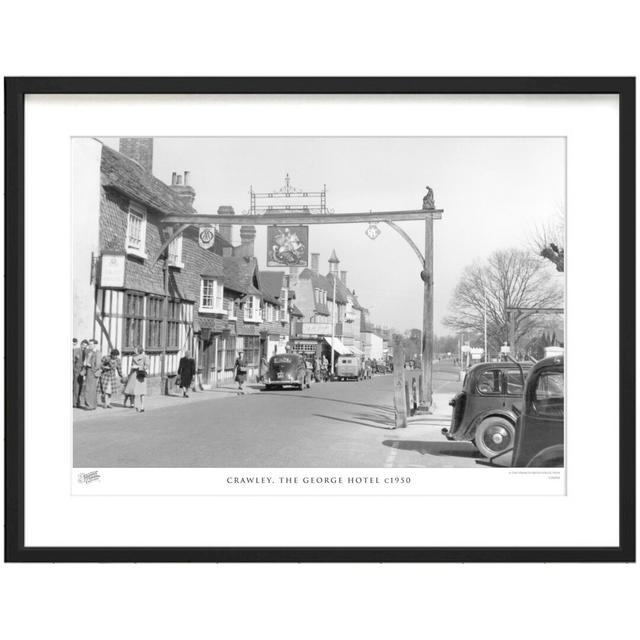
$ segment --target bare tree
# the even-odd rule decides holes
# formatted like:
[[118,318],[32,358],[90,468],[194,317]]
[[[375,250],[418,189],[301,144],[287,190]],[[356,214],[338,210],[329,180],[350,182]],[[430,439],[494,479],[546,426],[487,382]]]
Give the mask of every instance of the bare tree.
[[554,264],[557,272],[564,272],[564,260],[565,256],[564,243],[565,220],[563,212],[558,212],[554,219],[550,222],[536,229],[533,235],[532,242],[534,251],[538,255]]
[[[484,324],[485,294],[486,298],[487,332],[490,351],[498,351],[501,344],[509,341],[509,319],[508,308],[519,307],[536,309],[563,306],[563,291],[556,281],[551,277],[546,263],[539,260],[529,252],[517,249],[494,252],[484,264],[475,263],[466,267],[454,293],[450,306],[451,314],[444,319],[444,324],[459,331],[483,334]],[[531,336],[534,330],[544,324],[544,317],[531,311],[526,311],[515,315],[515,338],[517,343],[523,338]]]

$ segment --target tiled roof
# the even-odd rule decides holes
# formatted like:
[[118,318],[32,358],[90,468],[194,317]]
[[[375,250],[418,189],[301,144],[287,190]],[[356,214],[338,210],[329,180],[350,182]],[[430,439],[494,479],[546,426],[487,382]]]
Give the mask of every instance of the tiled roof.
[[218,261],[210,260],[201,270],[200,275],[204,277],[213,277],[218,278],[223,276],[224,274],[222,265]]
[[269,296],[275,299],[280,298],[285,273],[282,271],[269,271],[265,270],[258,272],[258,278],[260,290]]
[[[314,289],[318,288],[327,291],[327,300],[333,300],[333,282],[331,274],[327,276],[316,274],[310,269],[306,268],[298,275],[299,279],[310,279],[312,282],[312,286]],[[344,285],[341,287],[342,283],[338,278],[336,281],[336,299],[339,304],[346,304],[347,300],[346,292],[348,291]]]
[[235,256],[223,257],[224,279],[224,286],[235,291],[256,295],[261,295],[261,292],[253,285],[253,277],[256,266],[255,258]]
[[112,188],[141,203],[164,214],[187,214],[193,212],[193,208],[186,205],[171,188],[150,173],[146,171],[135,161],[103,144],[101,160],[101,175],[102,185],[106,188]]
[[[339,304],[346,304],[351,296],[350,292],[344,283],[343,283],[338,276],[336,279],[336,299]],[[326,281],[327,280],[331,289],[331,296],[333,289],[333,274],[329,273],[326,277]]]
[[[224,286],[229,289],[247,294],[259,295],[266,301],[276,305],[279,304],[277,297],[271,294],[271,288],[264,286],[264,274],[269,272],[258,272],[257,261],[254,257],[244,256],[230,256],[223,258],[224,272]],[[266,281],[271,283],[270,276],[267,276]],[[283,272],[276,272],[281,277],[282,279]],[[259,286],[259,288],[255,286],[256,279]],[[278,297],[280,292],[278,288]]]

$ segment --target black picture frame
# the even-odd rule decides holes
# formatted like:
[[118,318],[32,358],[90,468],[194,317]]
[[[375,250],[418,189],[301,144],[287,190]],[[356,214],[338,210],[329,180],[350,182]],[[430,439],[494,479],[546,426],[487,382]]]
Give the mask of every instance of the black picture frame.
[[[635,77],[463,77],[449,78],[407,77],[213,77],[27,77],[5,79],[5,529],[5,562],[25,562],[635,562],[635,520],[635,238]],[[610,547],[213,547],[25,547],[24,456],[24,292],[25,246],[24,223],[25,96],[29,94],[452,94],[519,94],[526,95],[587,94],[613,94],[619,97],[619,199],[620,243],[619,265],[620,283],[620,362],[619,545]]]

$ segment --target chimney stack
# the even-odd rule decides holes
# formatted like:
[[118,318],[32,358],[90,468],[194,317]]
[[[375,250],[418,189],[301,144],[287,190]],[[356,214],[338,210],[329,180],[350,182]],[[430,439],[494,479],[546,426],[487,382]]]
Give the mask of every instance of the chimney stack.
[[[219,224],[219,233],[227,242],[231,244],[232,228],[232,224]],[[235,215],[235,212],[232,206],[223,206],[218,207],[217,213],[220,215]]]
[[176,172],[172,173],[171,189],[172,189],[188,209],[192,209],[196,193],[194,189],[188,184],[189,178],[189,172],[185,170],[184,176]]
[[119,138],[119,152],[135,161],[148,173],[152,173],[153,157],[153,138]]
[[318,253],[312,253],[311,256],[311,269],[315,276],[319,274],[319,260],[320,254]]
[[241,245],[239,248],[240,250],[237,255],[253,257],[254,255],[254,245],[256,234],[256,228],[252,225],[241,225],[240,230]]
[[345,286],[347,285],[347,271],[343,271],[345,270],[341,271],[340,272],[340,279]]

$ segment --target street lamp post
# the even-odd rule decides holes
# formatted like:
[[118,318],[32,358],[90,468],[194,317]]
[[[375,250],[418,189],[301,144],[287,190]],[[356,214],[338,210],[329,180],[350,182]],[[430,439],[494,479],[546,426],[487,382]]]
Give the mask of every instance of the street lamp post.
[[331,356],[331,373],[333,378],[335,372],[334,365],[334,360],[335,348],[334,344],[335,340],[335,323],[336,301],[336,278],[334,273],[332,277],[333,283],[332,325],[332,333]]
[[489,361],[488,357],[487,342],[487,303],[486,288],[483,282],[484,302],[484,346],[485,362]]

